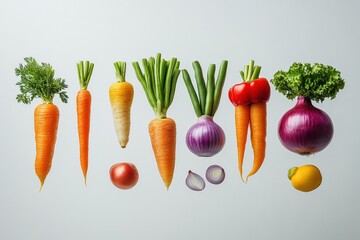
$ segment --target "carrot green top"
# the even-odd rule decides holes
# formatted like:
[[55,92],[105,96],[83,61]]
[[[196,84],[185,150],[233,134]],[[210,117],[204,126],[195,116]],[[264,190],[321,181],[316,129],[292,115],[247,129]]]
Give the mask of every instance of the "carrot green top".
[[21,78],[19,82],[16,85],[20,86],[20,94],[18,94],[16,98],[18,102],[22,102],[29,105],[34,98],[41,98],[44,103],[52,103],[55,94],[59,94],[59,96],[62,102],[67,103],[68,96],[65,90],[68,87],[64,79],[58,78],[54,78],[55,71],[50,64],[44,63],[38,64],[36,60],[31,57],[24,58],[26,65],[21,64],[15,70],[16,76],[20,76]]
[[114,65],[116,71],[116,75],[117,81],[121,82],[125,82],[126,68],[126,62],[124,62],[118,61],[120,62],[115,62]]
[[80,61],[77,65],[78,74],[80,86],[82,90],[87,90],[88,84],[89,84],[92,73],[93,72],[94,64],[89,62],[90,61],[86,61],[84,65],[84,61]]
[[132,62],[136,75],[142,86],[146,94],[148,100],[155,113],[158,118],[166,118],[167,111],[173,100],[175,92],[177,80],[180,73],[179,67],[180,63],[177,58],[173,58],[169,60],[162,59],[160,53],[157,53],[156,58],[152,57],[148,59],[142,59],[143,69],[144,67],[144,74],[141,69],[138,62]]

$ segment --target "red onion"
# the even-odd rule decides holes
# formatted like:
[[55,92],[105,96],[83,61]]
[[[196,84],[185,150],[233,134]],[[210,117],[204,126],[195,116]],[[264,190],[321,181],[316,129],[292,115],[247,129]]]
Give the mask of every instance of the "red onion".
[[296,105],[286,113],[284,114],[279,123],[278,130],[280,141],[284,147],[291,151],[302,155],[306,155],[318,152],[327,147],[331,140],[333,135],[333,125],[329,116],[323,111],[313,106],[310,99],[305,97],[299,96]]
[[205,187],[205,182],[203,178],[199,175],[195,173],[190,170],[188,171],[188,175],[185,182],[187,186],[188,187],[192,190],[197,191],[202,191]]
[[224,181],[225,177],[225,173],[224,169],[220,166],[216,165],[212,165],[208,167],[206,173],[206,178],[210,183],[215,184],[220,184]]
[[212,116],[202,115],[198,120],[198,122],[189,129],[186,136],[186,143],[190,151],[196,155],[202,157],[210,157],[220,152],[224,146],[226,138],[224,132],[220,126],[214,122]]

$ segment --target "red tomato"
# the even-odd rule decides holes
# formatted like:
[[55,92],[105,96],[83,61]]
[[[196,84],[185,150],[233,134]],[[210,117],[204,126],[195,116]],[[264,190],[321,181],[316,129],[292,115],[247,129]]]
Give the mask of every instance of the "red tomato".
[[242,105],[246,105],[259,102],[266,102],[269,100],[270,96],[270,86],[266,78],[259,78],[254,80],[250,82],[244,82],[237,84],[236,84],[231,88],[229,90],[228,95],[230,100],[233,104],[235,106]]
[[119,188],[125,190],[129,189],[133,187],[137,184],[139,176],[138,171],[135,165],[131,163],[128,163],[124,162],[122,163],[117,163],[112,166],[109,171],[110,177],[111,180],[114,185]]

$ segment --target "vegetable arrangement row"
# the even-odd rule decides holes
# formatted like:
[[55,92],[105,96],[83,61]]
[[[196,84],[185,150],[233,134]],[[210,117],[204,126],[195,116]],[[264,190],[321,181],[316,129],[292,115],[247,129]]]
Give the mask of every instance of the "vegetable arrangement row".
[[[142,68],[138,62],[131,63],[155,116],[148,125],[150,138],[159,173],[167,189],[172,181],[175,167],[176,139],[176,122],[166,114],[173,101],[178,79],[181,72],[198,121],[186,133],[186,143],[190,151],[200,157],[211,157],[220,152],[224,146],[226,138],[223,130],[213,119],[220,102],[226,75],[228,61],[222,61],[215,80],[216,64],[210,64],[205,78],[200,64],[197,60],[192,63],[196,85],[196,91],[189,73],[186,69],[180,70],[180,63],[175,57],[168,60],[163,59],[160,54],[141,61]],[[279,122],[278,131],[280,141],[285,148],[301,155],[313,154],[326,148],[333,137],[333,125],[329,116],[321,110],[313,106],[311,101],[321,102],[326,98],[334,99],[338,91],[344,88],[345,83],[336,69],[322,64],[294,63],[287,72],[279,70],[270,81],[278,91],[290,99],[299,98],[296,106],[283,115]],[[239,171],[241,179],[245,182],[260,169],[266,155],[267,103],[270,98],[270,84],[266,78],[259,77],[261,68],[252,61],[240,73],[243,81],[230,88],[228,92],[229,101],[235,106],[235,121]],[[17,96],[17,101],[30,104],[34,98],[41,98],[43,102],[35,108],[34,115],[35,140],[36,144],[35,171],[40,181],[40,191],[51,168],[55,145],[59,118],[59,109],[53,102],[54,96],[58,94],[62,102],[67,103],[68,96],[65,90],[68,86],[63,78],[55,78],[55,71],[49,63],[39,63],[33,58],[29,57],[24,59],[25,65],[21,64],[15,70],[16,76],[20,76],[19,87],[21,92]],[[114,62],[117,81],[109,86],[109,98],[112,111],[114,124],[120,146],[124,149],[129,141],[131,105],[133,101],[134,89],[131,83],[125,81],[126,73],[126,62]],[[88,162],[91,102],[91,94],[88,88],[94,67],[93,63],[80,61],[77,65],[80,88],[77,94],[76,103],[80,156],[80,164],[86,185]],[[312,191],[321,184],[321,174],[319,169],[313,165],[290,168],[288,176],[294,187],[301,191]],[[110,178],[114,185],[121,189],[129,189],[138,182],[138,171],[133,163],[117,163],[110,168]],[[250,129],[250,139],[253,150],[253,167],[244,180],[242,168],[248,135],[248,129]],[[206,178],[210,183],[219,184],[224,180],[225,172],[222,167],[215,165],[208,168]],[[185,183],[191,190],[202,191],[206,182],[197,174],[189,170]]]

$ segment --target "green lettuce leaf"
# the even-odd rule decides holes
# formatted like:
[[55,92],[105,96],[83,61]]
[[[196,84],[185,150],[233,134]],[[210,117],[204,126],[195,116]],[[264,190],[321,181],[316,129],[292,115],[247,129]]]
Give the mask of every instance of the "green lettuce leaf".
[[345,82],[342,78],[340,72],[333,67],[318,63],[311,64],[309,63],[293,63],[290,67],[288,71],[279,71],[274,74],[274,78],[269,81],[274,85],[276,90],[285,95],[289,99],[293,99],[299,96],[303,96],[315,101],[322,101],[326,98],[334,99],[337,93],[345,87]]

